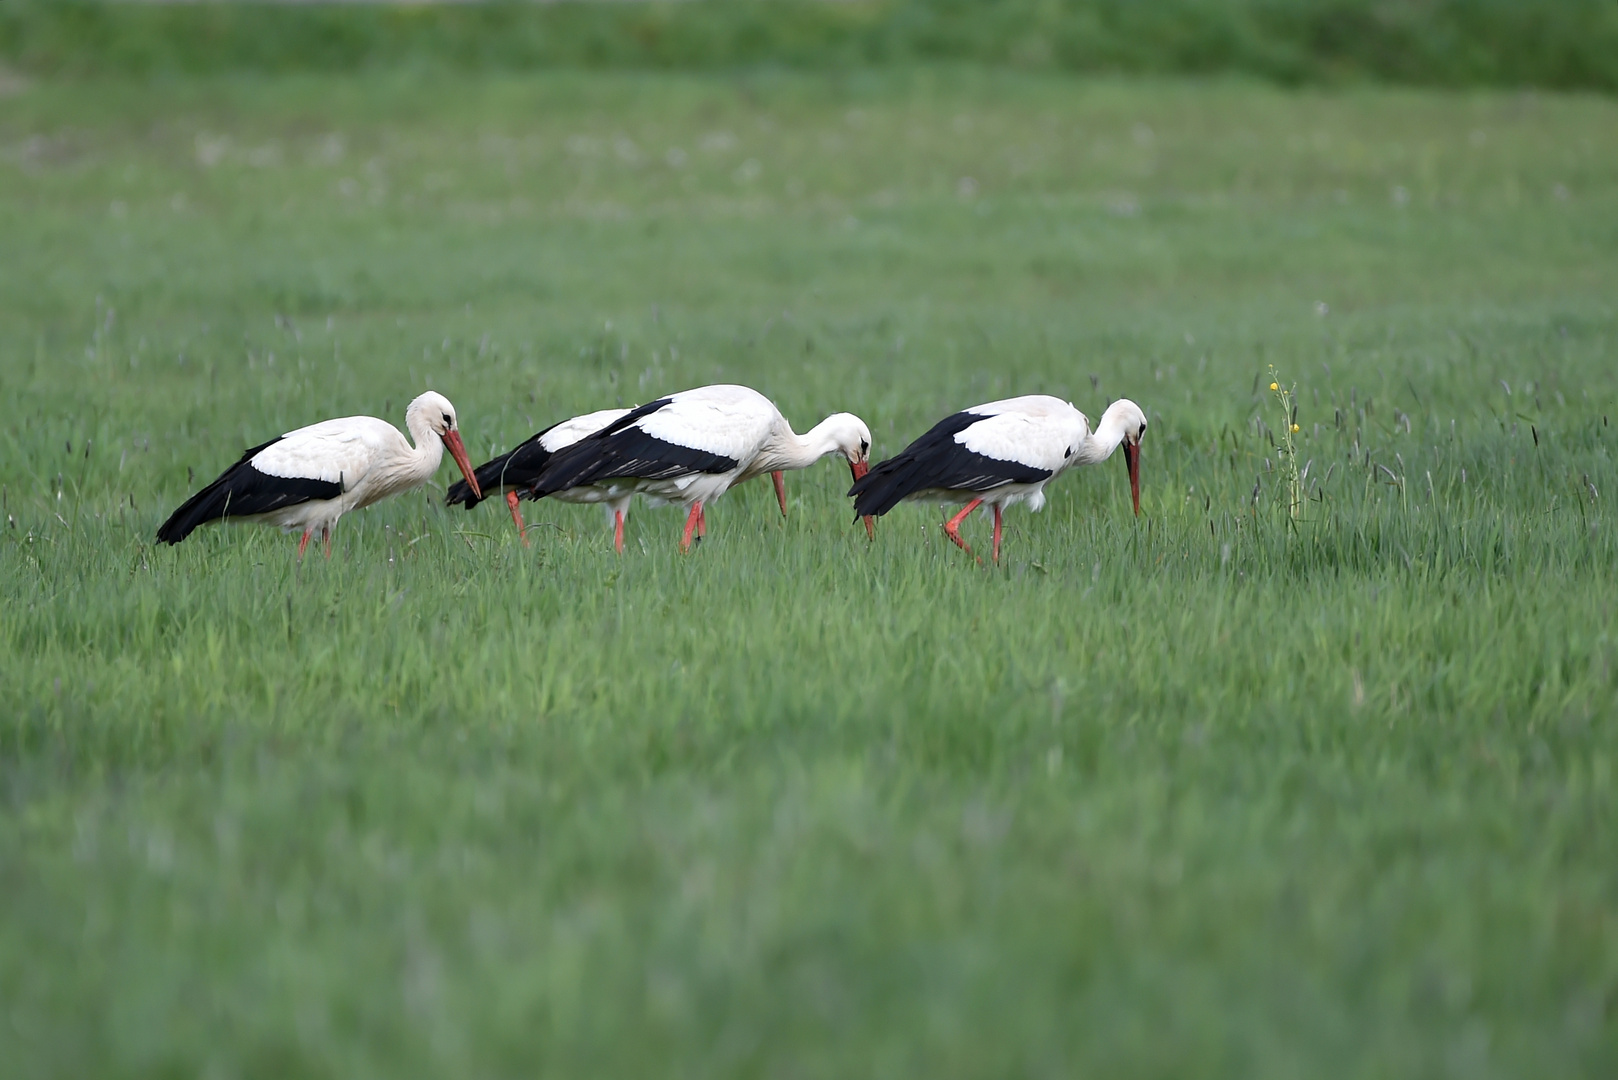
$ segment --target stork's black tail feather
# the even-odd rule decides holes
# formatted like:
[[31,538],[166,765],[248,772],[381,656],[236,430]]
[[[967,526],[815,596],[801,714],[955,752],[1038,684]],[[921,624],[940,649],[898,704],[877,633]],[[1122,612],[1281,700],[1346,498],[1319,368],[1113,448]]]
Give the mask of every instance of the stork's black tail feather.
[[445,501],[447,506],[464,504],[469,511],[485,498],[499,493],[508,481],[506,475],[510,460],[516,450],[497,457],[477,467],[474,471],[482,496],[474,495],[469,484],[464,480],[456,481],[448,488]]
[[279,437],[245,451],[241,459],[175,510],[159,529],[156,538],[161,543],[178,544],[200,525],[229,517],[242,517],[265,513],[312,500],[335,499],[343,493],[339,482],[308,478],[270,476],[252,466],[252,459],[263,450],[280,441]]
[[882,516],[909,495],[920,489],[914,482],[914,459],[902,453],[872,466],[865,476],[854,482],[848,493],[855,501],[855,520],[865,516]]
[[469,511],[485,498],[502,493],[506,489],[528,487],[545,467],[552,454],[539,441],[557,425],[553,425],[532,436],[507,453],[496,457],[476,468],[474,472],[483,498],[475,497],[464,479],[451,485],[446,494],[446,505],[464,504]]
[[855,501],[855,518],[884,515],[911,494],[939,485],[938,480],[944,473],[947,459],[963,449],[953,440],[956,434],[983,417],[967,412],[959,412],[943,419],[897,454],[872,466],[865,476],[854,482],[848,493]]
[[618,478],[665,479],[696,473],[722,473],[737,468],[737,461],[729,456],[676,444],[651,436],[637,426],[635,422],[667,406],[673,399],[663,398],[638,407],[593,434],[555,452],[540,475],[518,495],[524,498],[540,498],[573,488]]
[[1050,478],[1051,472],[1018,462],[992,459],[967,449],[954,437],[969,426],[985,419],[983,414],[962,411],[945,418],[896,455],[873,466],[865,476],[854,482],[848,493],[855,499],[855,518],[883,515],[909,496],[928,490],[986,492],[1010,483],[1036,483]]

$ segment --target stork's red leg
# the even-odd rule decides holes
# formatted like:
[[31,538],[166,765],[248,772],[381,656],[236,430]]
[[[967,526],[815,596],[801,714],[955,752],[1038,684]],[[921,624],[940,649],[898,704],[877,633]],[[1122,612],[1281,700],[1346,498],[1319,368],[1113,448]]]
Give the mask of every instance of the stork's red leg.
[[1002,529],[1002,509],[998,503],[993,505],[994,524],[993,529],[993,562],[998,563],[1000,556]]
[[524,546],[530,546],[526,536],[526,528],[519,507],[519,499],[516,491],[508,491],[505,496],[514,523]]
[[297,551],[297,558],[300,563],[312,536],[312,527],[304,530]]
[[689,552],[693,535],[702,511],[701,502],[693,503],[689,513],[680,545],[681,554]]
[[980,506],[983,500],[979,498],[974,498],[956,515],[943,525],[943,529],[947,536],[964,551],[971,553],[972,549],[961,537],[958,530],[961,522]]
[[624,549],[624,513],[620,510],[614,510],[614,546],[617,553],[621,554]]
[[706,528],[704,507],[700,502],[696,504],[697,514],[697,537],[699,540],[705,538]]
[[325,558],[329,560],[331,556],[331,531],[329,527],[323,527],[322,534],[324,553]]
[[774,485],[781,511],[784,518],[788,516],[787,501],[784,483],[784,471],[777,470],[770,473]]

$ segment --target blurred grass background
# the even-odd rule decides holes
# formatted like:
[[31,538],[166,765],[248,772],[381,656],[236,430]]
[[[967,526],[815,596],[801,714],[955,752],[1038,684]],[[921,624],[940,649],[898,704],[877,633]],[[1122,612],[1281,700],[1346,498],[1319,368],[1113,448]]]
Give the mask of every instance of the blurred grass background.
[[[709,5],[503,9],[11,8],[0,93],[0,947],[0,1073],[30,1077],[229,1076],[1609,1076],[1618,1071],[1618,432],[1618,104],[1565,65],[1497,87],[1393,87],[1368,68],[1076,77],[1039,50],[881,64],[833,50],[788,63],[763,45],[802,36],[791,20],[879,20],[931,9],[958,23],[1031,8]],[[620,559],[595,509],[536,504],[534,547],[520,548],[498,506],[450,513],[432,488],[344,519],[333,559],[292,563],[294,540],[260,528],[216,528],[158,550],[152,530],[196,484],[268,434],[329,415],[398,413],[428,384],[457,403],[473,453],[498,451],[559,417],[721,378],[758,385],[802,428],[837,408],[862,414],[886,455],[952,408],[1017,392],[1061,393],[1092,413],[1124,394],[1149,410],[1141,520],[1116,462],[1060,479],[1043,514],[1010,514],[1005,565],[979,569],[942,539],[935,508],[900,507],[867,543],[833,462],[791,477],[788,521],[760,483],[725,497],[693,557],[674,555],[679,515],[636,507]],[[746,16],[764,43],[713,68],[649,71],[646,46],[599,27]],[[1287,517],[1264,382],[1272,363],[1297,389],[1309,506]],[[442,51],[459,38],[368,29],[520,18],[505,64]],[[539,26],[591,26],[542,40],[576,59],[531,71]],[[1203,16],[1236,19],[1257,6],[1205,4]],[[1395,23],[1439,7],[1374,8]]]
[[27,72],[87,74],[336,71],[401,65],[469,70],[525,70],[560,67],[708,70],[771,65],[822,69],[905,63],[973,63],[1078,73],[1139,74],[1242,74],[1294,85],[1370,80],[1432,86],[1533,86],[1564,89],[1618,89],[1618,6],[1607,0],[804,0],[699,0],[688,2],[374,4],[180,3],[98,3],[85,0],[10,0],[0,7],[0,57]]

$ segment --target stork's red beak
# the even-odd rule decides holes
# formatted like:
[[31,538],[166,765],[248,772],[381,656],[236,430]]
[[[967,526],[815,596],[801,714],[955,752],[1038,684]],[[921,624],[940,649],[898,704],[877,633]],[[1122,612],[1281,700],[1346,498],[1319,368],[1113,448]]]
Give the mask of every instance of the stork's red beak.
[[444,432],[441,437],[444,444],[450,452],[472,492],[479,500],[483,496],[459,432],[452,429]]
[[784,472],[777,470],[770,473],[777,496],[781,512],[784,518],[788,516],[787,499],[784,482]]
[[1127,442],[1123,444],[1125,460],[1130,482],[1134,512],[1137,517],[1140,513],[1140,485],[1139,478],[1140,444]]
[[[853,481],[857,483],[861,479],[869,472],[869,464],[863,461],[857,462],[850,461],[850,465]],[[863,517],[869,540],[874,540],[874,526],[875,518],[869,514]]]

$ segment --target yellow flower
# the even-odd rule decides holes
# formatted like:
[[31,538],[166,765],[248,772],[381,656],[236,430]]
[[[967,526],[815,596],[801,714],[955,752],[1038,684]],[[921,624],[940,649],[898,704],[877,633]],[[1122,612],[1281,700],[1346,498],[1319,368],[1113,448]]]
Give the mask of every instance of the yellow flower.
[[1295,422],[1290,429],[1295,433],[1300,431],[1300,426]]
[[1279,388],[1277,382],[1272,382],[1269,387],[1271,391],[1277,391]]

